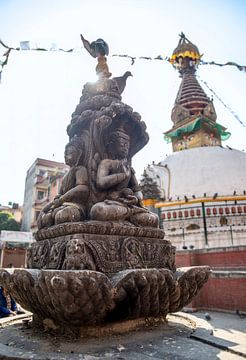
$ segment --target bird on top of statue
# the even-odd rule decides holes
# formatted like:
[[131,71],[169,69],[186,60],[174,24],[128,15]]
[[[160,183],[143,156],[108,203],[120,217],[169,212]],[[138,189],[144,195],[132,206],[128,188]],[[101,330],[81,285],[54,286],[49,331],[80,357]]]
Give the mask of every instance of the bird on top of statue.
[[98,59],[98,63],[96,67],[96,72],[99,77],[104,77],[108,78],[112,75],[109,71],[107,63],[106,55],[110,54],[109,53],[109,49],[108,45],[104,40],[99,38],[99,39],[90,43],[89,41],[84,38],[82,34],[80,34],[81,39],[85,48],[89,53],[91,56]]
[[124,75],[120,77],[115,77],[111,79],[116,82],[118,89],[119,92],[121,95],[124,90],[126,85],[126,81],[129,76],[133,76],[130,71],[128,71],[124,73]]
[[99,39],[90,43],[89,41],[84,38],[82,34],[80,34],[81,38],[82,41],[85,48],[90,54],[92,56],[95,58],[99,56],[104,56],[109,54],[109,49],[108,45],[104,40],[99,38]]

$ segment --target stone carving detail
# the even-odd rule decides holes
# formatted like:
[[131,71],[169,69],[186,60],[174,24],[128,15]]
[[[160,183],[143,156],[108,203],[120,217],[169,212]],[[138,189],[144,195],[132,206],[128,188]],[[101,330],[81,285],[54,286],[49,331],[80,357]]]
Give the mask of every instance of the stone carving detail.
[[144,268],[143,252],[141,244],[138,242],[133,238],[127,238],[126,240],[125,238],[122,248],[122,259],[124,260],[126,268],[130,268],[134,269],[140,268]]
[[34,243],[32,247],[27,252],[27,266],[30,266],[30,264],[34,264],[36,263],[41,268],[45,267],[46,264],[49,263],[50,249],[50,243],[47,239],[40,244]]
[[11,273],[9,269],[1,270],[0,275],[1,284],[10,289],[17,302],[36,315],[38,319],[51,318],[55,324],[66,324],[66,326],[75,326],[100,324],[111,321],[147,316],[165,316],[170,312],[178,311],[190,301],[208,279],[209,273],[208,267],[183,268],[177,275],[168,269],[133,269],[120,272],[110,279],[105,275],[99,272],[84,270],[80,271],[38,270],[28,269],[16,270]]
[[[67,236],[64,240],[63,236],[47,240],[40,241],[34,244],[29,252],[28,265],[30,268],[61,269],[66,269],[83,270],[83,269],[100,271],[107,274],[113,274],[119,271],[132,268],[155,268],[165,267],[175,272],[175,248],[171,245],[169,241],[162,239],[135,237],[131,237],[112,235],[110,236],[90,234],[78,234]],[[48,247],[50,250],[46,257],[46,261],[41,260],[35,255],[43,251],[44,246]]]
[[61,236],[65,236],[73,234],[83,233],[92,234],[109,235],[130,236],[134,236],[146,238],[154,238],[163,239],[165,234],[162,229],[141,227],[136,227],[131,224],[127,223],[122,226],[122,223],[112,222],[107,221],[103,222],[95,221],[90,221],[86,222],[67,223],[56,225],[46,229],[46,228],[39,231],[35,233],[35,237],[37,241],[44,240],[48,238],[53,238]]
[[68,242],[66,246],[66,254],[64,262],[62,266],[62,269],[69,270],[82,270],[87,269],[92,270],[96,270],[96,267],[91,254],[90,255],[90,250],[87,245],[86,242],[80,239],[79,239],[74,238],[69,241]]
[[91,44],[81,36],[84,46],[92,56],[98,58],[97,72],[100,79],[95,83],[88,83],[84,86],[80,101],[73,114],[67,130],[69,141],[65,149],[65,162],[71,167],[62,182],[59,194],[43,208],[38,219],[38,230],[35,235],[36,241],[28,251],[28,269],[0,270],[0,283],[10,291],[18,303],[34,313],[34,321],[41,322],[50,318],[57,326],[70,328],[144,316],[165,316],[169,312],[177,311],[190,302],[209,277],[209,270],[206,266],[175,270],[175,249],[170,242],[164,239],[164,231],[158,227],[158,216],[142,206],[142,195],[132,167],[132,157],[147,144],[148,140],[145,123],[141,120],[141,116],[121,101],[121,95],[125,87],[129,72],[120,77],[109,79],[110,75],[106,61],[108,46],[101,38]]

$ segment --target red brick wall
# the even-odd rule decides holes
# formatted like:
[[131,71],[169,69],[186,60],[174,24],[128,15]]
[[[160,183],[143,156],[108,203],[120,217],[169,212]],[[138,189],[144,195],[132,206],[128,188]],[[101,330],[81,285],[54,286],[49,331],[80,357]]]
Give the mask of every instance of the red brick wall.
[[25,249],[19,249],[15,248],[17,249],[4,249],[3,258],[3,268],[9,266],[9,264],[12,264],[15,268],[25,267],[26,251]]
[[245,299],[246,291],[246,277],[242,278],[231,278],[227,277],[219,278],[214,278],[212,277],[204,286],[199,293],[188,307],[197,308],[211,309],[220,310],[227,310],[235,312],[237,310],[246,312],[246,303]]
[[230,247],[210,249],[206,249],[183,251],[178,251],[176,255],[176,267],[198,266],[207,265],[214,269],[214,270],[208,282],[204,286],[193,301],[186,307],[196,309],[210,309],[234,311],[246,311],[246,246],[239,246],[237,247]]
[[178,251],[176,255],[176,263],[177,267],[189,266],[208,265],[212,267],[228,268],[239,268],[246,267],[246,246],[239,246],[237,247],[230,247],[210,249],[205,249],[185,251]]

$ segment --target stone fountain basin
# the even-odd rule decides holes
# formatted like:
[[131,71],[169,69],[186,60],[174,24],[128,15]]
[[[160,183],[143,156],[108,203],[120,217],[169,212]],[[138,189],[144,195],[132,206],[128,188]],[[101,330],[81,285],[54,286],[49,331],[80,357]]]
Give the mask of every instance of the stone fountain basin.
[[177,312],[190,302],[209,277],[210,269],[206,266],[199,267],[181,268],[174,273],[168,269],[132,269],[121,271],[110,277],[100,272],[87,270],[57,270],[23,269],[0,269],[0,283],[9,290],[11,294],[20,305],[34,314],[34,318],[44,321],[50,319],[56,324],[74,326],[93,325],[126,319],[133,319],[152,316],[165,316],[169,313]]

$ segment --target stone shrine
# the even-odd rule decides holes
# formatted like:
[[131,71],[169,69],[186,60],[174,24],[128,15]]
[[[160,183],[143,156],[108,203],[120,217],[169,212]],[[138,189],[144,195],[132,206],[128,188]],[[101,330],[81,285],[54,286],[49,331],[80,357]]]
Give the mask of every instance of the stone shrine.
[[99,77],[98,82],[85,84],[80,101],[75,110],[67,130],[69,141],[65,149],[65,163],[71,167],[63,179],[59,195],[51,202],[45,206],[39,216],[38,223],[39,230],[35,234],[36,241],[28,252],[28,269],[2,269],[0,275],[1,283],[8,289],[19,304],[34,314],[34,323],[42,324],[49,319],[59,328],[77,328],[87,325],[99,325],[118,320],[165,316],[169,313],[178,311],[188,304],[208,279],[210,271],[208,267],[198,267],[175,269],[175,249],[169,241],[164,239],[164,231],[159,228],[159,220],[156,214],[152,213],[142,205],[142,195],[132,167],[132,157],[146,145],[148,141],[146,126],[137,112],[120,100],[130,71],[120,77],[111,78],[106,62],[109,47],[101,38],[91,44],[81,36],[83,43],[92,56],[97,57],[98,63],[96,70]]

